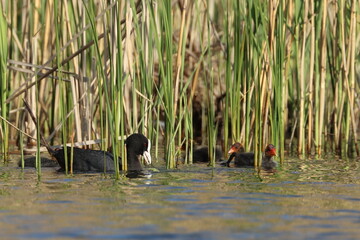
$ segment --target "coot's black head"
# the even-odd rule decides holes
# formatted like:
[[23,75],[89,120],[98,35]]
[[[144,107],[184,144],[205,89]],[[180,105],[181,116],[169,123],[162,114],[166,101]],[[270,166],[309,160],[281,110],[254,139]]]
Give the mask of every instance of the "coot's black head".
[[138,133],[129,136],[125,141],[126,147],[127,149],[127,153],[130,154],[132,153],[136,155],[140,155],[144,156],[145,162],[147,164],[151,164],[151,158],[150,151],[151,145],[150,140],[143,135]]

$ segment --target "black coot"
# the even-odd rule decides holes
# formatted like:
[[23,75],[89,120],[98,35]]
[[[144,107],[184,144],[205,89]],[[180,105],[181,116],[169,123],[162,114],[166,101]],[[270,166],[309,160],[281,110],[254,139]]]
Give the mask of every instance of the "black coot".
[[[110,152],[98,150],[91,150],[87,149],[73,148],[73,164],[68,168],[75,172],[96,172],[115,171],[114,156]],[[144,156],[146,164],[151,164],[151,158],[150,151],[151,145],[149,140],[142,134],[137,133],[129,136],[125,141],[127,152],[127,167],[128,171],[141,171],[142,167],[139,158],[140,155]],[[60,166],[60,171],[65,169],[65,153],[63,148],[52,150],[40,132],[41,139],[43,144],[47,149],[50,155],[52,155],[57,161]],[[23,99],[25,107],[28,111],[36,126],[37,124],[37,120],[28,103]],[[71,157],[71,147],[67,147],[68,161]],[[119,168],[123,170],[121,163],[121,159],[119,157]]]
[[[98,172],[115,171],[115,167],[113,154],[107,151],[73,148],[73,159],[72,170],[75,172]],[[132,134],[127,138],[125,142],[127,151],[127,169],[130,171],[141,171],[142,167],[139,158],[140,155],[144,156],[146,164],[151,164],[151,160],[150,149],[151,145],[149,140],[144,135],[140,134]],[[50,154],[56,159],[59,164],[61,168],[60,170],[65,170],[65,160],[64,149],[49,150],[48,148]],[[71,147],[67,147],[68,161],[70,162]],[[119,169],[122,170],[121,160],[119,157]]]

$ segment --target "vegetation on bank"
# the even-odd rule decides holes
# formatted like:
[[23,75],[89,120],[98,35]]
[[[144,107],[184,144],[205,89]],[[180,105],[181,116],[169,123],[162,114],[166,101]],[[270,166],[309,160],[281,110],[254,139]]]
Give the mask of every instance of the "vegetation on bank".
[[[2,152],[7,154],[10,140],[17,140],[17,146],[21,147],[25,136],[16,129],[9,127],[8,122],[37,139],[36,127],[42,132],[52,144],[62,144],[101,139],[99,147],[106,150],[111,144],[115,156],[124,156],[124,135],[140,131],[151,138],[157,158],[159,145],[164,144],[167,168],[176,167],[175,161],[181,150],[186,150],[186,162],[191,163],[194,144],[210,145],[209,152],[214,165],[215,145],[220,144],[225,150],[232,142],[241,141],[247,150],[254,150],[259,157],[265,145],[270,142],[277,147],[282,162],[285,150],[295,150],[299,155],[312,154],[321,155],[330,150],[344,155],[359,154],[360,91],[359,62],[359,2],[354,0],[323,1],[277,0],[232,1],[228,0],[120,1],[83,0],[15,1],[1,0],[0,31],[1,139]],[[39,126],[35,126],[24,110],[22,97],[29,102],[39,121]]]

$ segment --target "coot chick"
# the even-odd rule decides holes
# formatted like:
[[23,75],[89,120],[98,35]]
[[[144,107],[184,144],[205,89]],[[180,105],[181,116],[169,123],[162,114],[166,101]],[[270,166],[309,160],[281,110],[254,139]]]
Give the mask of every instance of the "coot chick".
[[276,149],[274,145],[270,144],[265,148],[263,157],[262,158],[262,163],[261,165],[264,170],[271,170],[277,167],[277,163],[273,158],[275,155],[276,157]]
[[249,166],[254,166],[254,153],[249,152],[245,152],[245,148],[244,147],[241,143],[237,142],[230,147],[230,148],[228,152],[229,156],[229,158],[226,164],[228,167],[233,158],[235,158],[235,160],[234,162],[236,167]]
[[[208,155],[208,150],[209,150],[207,146],[203,146],[198,148],[193,151],[193,163],[206,163],[210,162],[209,153]],[[222,158],[222,152],[219,148],[215,148],[215,161],[220,161]]]
[[[231,154],[226,164],[228,167],[233,158],[235,158],[234,162],[236,167],[244,167],[249,166],[253,167],[254,165],[255,158],[254,153],[250,152],[245,152],[243,147],[240,143],[236,143],[231,146],[231,147],[228,153]],[[261,167],[265,170],[270,170],[276,168],[277,164],[274,160],[272,156],[276,156],[276,149],[274,145],[270,144],[265,148],[264,153],[265,154],[263,154]]]
[[[115,171],[114,157],[112,153],[106,151],[98,150],[91,150],[87,149],[73,148],[73,161],[72,170],[75,172],[110,172]],[[131,134],[125,141],[127,152],[127,167],[128,171],[141,171],[142,167],[139,158],[140,155],[144,156],[145,162],[147,164],[151,164],[151,160],[150,149],[151,145],[149,140],[144,135],[140,134]],[[55,149],[57,150],[48,149],[50,154],[55,157],[61,168],[60,171],[65,171],[65,165],[64,148],[60,149]],[[70,164],[71,148],[67,146],[67,150],[69,165],[70,170]],[[121,160],[119,157],[119,170],[123,169],[121,164]]]

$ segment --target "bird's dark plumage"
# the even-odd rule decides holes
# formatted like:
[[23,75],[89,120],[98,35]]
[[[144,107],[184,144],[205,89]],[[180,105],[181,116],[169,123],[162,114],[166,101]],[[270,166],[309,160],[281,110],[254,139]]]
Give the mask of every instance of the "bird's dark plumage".
[[[228,167],[233,158],[234,160],[234,165],[237,167],[254,167],[255,156],[254,153],[250,152],[245,152],[243,147],[240,143],[236,143],[231,146],[231,147],[229,151],[230,156],[226,164]],[[262,162],[261,164],[262,168],[266,170],[270,170],[276,168],[277,164],[273,159],[273,156],[276,156],[276,149],[274,145],[270,144],[265,148],[265,150],[262,158]]]
[[[70,161],[71,157],[71,148],[67,146],[66,151],[69,169],[74,171],[85,172],[92,171],[98,172],[115,171],[114,156],[109,152],[98,150],[91,150],[87,149],[73,148],[73,158],[72,165]],[[151,157],[150,153],[151,143],[144,135],[137,133],[129,136],[125,141],[127,153],[127,170],[132,171],[141,171],[142,167],[139,160],[139,155],[145,156],[144,157],[146,164],[151,164]],[[65,153],[64,148],[58,149],[52,149],[40,133],[42,143],[47,149],[50,155],[52,155],[57,161],[61,168],[60,170],[65,170],[66,165],[65,160]],[[24,104],[36,126],[37,124],[38,126],[36,118],[31,109],[28,103],[24,99]],[[124,169],[121,165],[121,161],[119,157],[119,169]]]
[[[41,163],[41,167],[59,167],[59,165],[57,161],[53,159],[50,159],[45,157],[41,157],[40,161]],[[36,158],[35,156],[31,156],[24,159],[24,167],[35,167],[36,165]],[[18,165],[20,168],[22,165],[22,164],[21,160],[19,160]]]
[[[115,171],[114,157],[112,153],[107,151],[84,149],[73,147],[73,162],[71,167],[70,165],[71,151],[71,147],[67,147],[68,165],[68,170],[72,169],[73,172],[111,172]],[[150,150],[151,146],[150,142],[143,134],[131,134],[125,141],[127,152],[127,171],[142,171],[142,166],[139,159],[140,155],[144,156],[145,162],[150,165],[151,161]],[[45,167],[60,167],[59,171],[65,171],[66,168],[65,163],[65,153],[64,148],[56,149],[55,150],[48,146],[47,147],[50,155],[54,157],[57,161],[50,160],[53,164],[48,165],[47,162],[41,161],[42,165],[46,163]],[[35,167],[35,160],[25,160],[25,167]],[[119,169],[123,170],[121,162],[121,158],[119,158]],[[21,166],[21,162],[19,162],[19,166]]]
[[[115,171],[114,157],[112,153],[106,151],[75,148],[73,148],[73,161],[72,170],[76,172],[98,172]],[[143,170],[139,159],[139,155],[143,155],[147,164],[151,164],[150,147],[150,142],[144,135],[140,134],[132,134],[127,138],[125,142],[127,150],[127,169],[131,171],[136,170]],[[64,149],[56,149],[52,155],[56,158],[61,168],[61,170],[65,170],[65,160]],[[69,165],[68,169],[70,169],[70,160],[71,148],[67,146],[67,150]],[[119,157],[119,170],[123,169],[121,164],[121,160]]]

